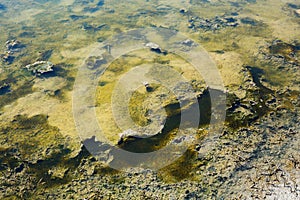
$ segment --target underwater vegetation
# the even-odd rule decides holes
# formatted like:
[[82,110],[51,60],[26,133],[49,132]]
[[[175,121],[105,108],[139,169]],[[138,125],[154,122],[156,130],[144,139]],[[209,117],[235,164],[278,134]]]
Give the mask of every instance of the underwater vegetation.
[[[86,0],[64,1],[60,0],[0,1],[0,190],[0,199],[190,199],[241,199],[282,197],[282,192],[288,194],[291,199],[299,197],[299,111],[300,105],[299,72],[300,46],[299,29],[300,5],[297,1],[283,2],[279,0],[258,1],[254,0],[212,1],[204,0],[176,1],[122,1]],[[201,154],[209,133],[212,116],[210,93],[202,77],[198,77],[189,62],[163,48],[163,43],[168,37],[162,39],[162,45],[147,41],[143,50],[131,52],[112,61],[97,83],[95,108],[99,122],[108,138],[117,147],[135,153],[147,153],[161,149],[175,141],[182,115],[191,113],[197,108],[200,113],[199,122],[195,125],[192,120],[184,123],[187,135],[193,132],[198,142],[190,144],[187,151],[175,162],[157,171],[146,169],[131,169],[123,172],[112,169],[105,162],[110,159],[117,163],[117,158],[109,157],[99,161],[91,155],[83,144],[87,142],[97,142],[95,138],[85,141],[80,140],[72,117],[72,91],[78,69],[84,62],[89,70],[98,70],[101,65],[109,63],[110,46],[106,53],[107,57],[91,56],[92,51],[112,36],[134,28],[157,27],[182,33],[192,39],[183,41],[188,49],[196,43],[202,46],[216,63],[225,86],[225,91],[216,90],[212,91],[226,96],[226,117],[221,131],[205,155]],[[160,84],[145,82],[131,95],[128,110],[133,121],[143,128],[151,124],[153,117],[161,115],[158,105],[166,114],[166,119],[160,131],[148,138],[140,138],[133,134],[126,135],[115,123],[111,109],[111,94],[118,80],[133,68],[145,64],[157,66],[150,72],[157,76],[165,76],[163,67],[171,67],[187,78],[196,96],[196,102],[185,101],[185,106],[181,108],[177,97]],[[185,87],[179,84],[177,88],[184,97],[188,96]]]

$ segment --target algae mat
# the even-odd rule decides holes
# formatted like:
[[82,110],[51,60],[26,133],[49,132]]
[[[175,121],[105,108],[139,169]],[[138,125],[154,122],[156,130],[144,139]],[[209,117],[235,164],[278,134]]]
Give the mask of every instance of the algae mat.
[[[0,0],[0,195],[1,199],[208,199],[298,199],[300,195],[299,154],[300,60],[300,3],[296,0],[230,0],[192,1],[92,0],[46,0],[10,1]],[[195,68],[200,62],[193,62],[186,57],[199,47],[219,73],[218,78],[208,80],[208,66],[199,74]],[[133,162],[126,161],[125,156],[112,153],[111,146],[134,155],[158,153],[143,164],[138,157],[133,156]],[[85,96],[77,90],[79,85],[85,84],[92,80],[94,94]],[[104,151],[96,155],[98,145],[104,140],[99,131],[88,132],[99,123],[105,139]],[[87,115],[84,121],[79,116],[92,110],[94,115]],[[86,106],[80,114],[78,108],[76,102]],[[171,145],[172,152],[158,152]],[[208,124],[217,119],[216,127]],[[35,70],[28,70],[25,66],[34,66]],[[191,120],[184,120],[181,116],[188,116]],[[166,77],[167,82],[159,82]],[[82,92],[90,92],[86,87]],[[87,77],[79,75],[86,72]],[[119,171],[108,166],[115,166]]]

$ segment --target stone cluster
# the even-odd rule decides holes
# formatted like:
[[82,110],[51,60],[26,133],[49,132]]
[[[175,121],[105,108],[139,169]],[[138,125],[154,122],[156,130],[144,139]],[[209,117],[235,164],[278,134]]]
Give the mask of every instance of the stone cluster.
[[16,56],[15,55],[16,53],[21,51],[21,50],[26,46],[19,41],[17,40],[9,40],[5,43],[6,49],[5,53],[0,55],[3,61],[9,64],[11,64],[14,60]]
[[188,27],[195,30],[200,29],[202,29],[206,31],[213,31],[221,29],[227,27],[237,27],[239,24],[238,20],[235,17],[231,16],[225,16],[223,17],[217,16],[211,19],[203,18],[197,16],[195,17],[191,17],[191,19],[189,19],[189,23]]
[[25,68],[30,71],[36,75],[40,75],[48,72],[52,72],[53,70],[53,64],[51,62],[47,61],[37,61],[32,64],[26,65]]

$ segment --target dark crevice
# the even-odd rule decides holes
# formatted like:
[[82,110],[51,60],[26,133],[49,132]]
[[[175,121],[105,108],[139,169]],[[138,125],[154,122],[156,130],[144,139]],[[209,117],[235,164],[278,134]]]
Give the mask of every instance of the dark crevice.
[[[165,146],[172,136],[173,131],[177,129],[181,126],[180,128],[192,128],[205,126],[209,124],[211,119],[211,103],[210,94],[207,89],[198,99],[197,105],[193,104],[186,109],[185,110],[181,110],[179,102],[167,105],[165,108],[168,115],[164,126],[160,134],[147,138],[139,138],[131,136],[121,140],[118,145],[121,148],[127,151],[138,153],[152,152],[156,150]],[[200,116],[198,120],[194,120],[195,109],[199,109]],[[183,122],[181,122],[182,113],[188,119]]]

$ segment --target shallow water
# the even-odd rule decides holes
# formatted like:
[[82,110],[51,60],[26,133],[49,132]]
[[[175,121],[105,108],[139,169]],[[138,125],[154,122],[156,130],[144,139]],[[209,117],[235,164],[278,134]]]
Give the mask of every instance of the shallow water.
[[[189,104],[191,92],[187,92],[180,98],[176,92],[167,90],[161,82],[150,82],[151,90],[145,90],[143,82],[128,102],[128,111],[135,123],[144,128],[163,118],[159,116],[166,109],[166,120],[162,122],[163,127],[160,133],[152,137],[145,139],[135,136],[119,137],[124,131],[115,120],[111,100],[117,81],[133,69],[144,64],[171,68],[178,71],[192,88],[200,110],[199,123],[193,127],[193,119],[183,131],[186,141],[192,138],[186,152],[180,159],[158,171],[156,183],[165,184],[177,191],[175,198],[192,198],[192,194],[200,198],[270,198],[275,195],[251,187],[249,176],[259,186],[269,182],[285,191],[282,180],[273,180],[279,171],[292,176],[293,183],[290,196],[299,195],[299,140],[299,103],[300,85],[300,3],[296,0],[236,0],[184,1],[130,0],[126,1],[112,0],[46,0],[10,1],[0,0],[0,169],[2,173],[0,181],[0,198],[34,198],[35,192],[45,199],[49,195],[55,198],[77,198],[78,188],[74,187],[74,192],[66,192],[70,182],[82,181],[87,175],[91,189],[81,193],[86,199],[94,191],[93,180],[105,175],[111,188],[104,192],[104,186],[99,189],[105,195],[107,191],[116,192],[111,198],[128,198],[139,190],[132,193],[116,187],[113,180],[122,180],[124,189],[129,181],[120,177],[129,172],[117,172],[107,166],[111,162],[130,167],[107,150],[104,155],[93,158],[81,144],[98,132],[81,139],[78,131],[81,127],[74,120],[73,87],[83,66],[94,72],[88,78],[97,82],[94,93],[96,101],[87,106],[95,110],[98,119],[84,118],[86,124],[97,121],[111,145],[133,152],[143,153],[161,149],[179,140],[176,136],[182,114],[194,111],[194,104]],[[187,54],[198,46],[205,51],[218,70],[223,84],[221,90],[218,84],[212,86],[205,81],[214,81],[206,77],[208,73],[199,74],[191,61],[175,53],[172,49],[181,46]],[[223,116],[211,109],[213,96],[209,96],[208,89],[215,90],[220,94],[226,94],[226,119],[217,124],[209,125],[210,121]],[[136,37],[128,39],[128,43],[118,43],[128,32],[136,29]],[[268,180],[257,175],[265,176],[258,168],[265,168],[275,171]],[[181,191],[176,184],[190,184],[189,192]],[[38,61],[47,61],[42,70],[29,69],[25,66],[41,67]],[[151,188],[150,197],[171,198],[155,192]],[[165,77],[163,69],[150,72],[158,77]],[[81,92],[89,91],[83,77]],[[165,151],[157,161],[170,159]],[[179,99],[184,98],[186,107],[180,108]],[[126,49],[136,44],[143,49]],[[278,163],[283,167],[274,169],[273,163]],[[221,109],[222,102],[217,103],[216,110]],[[162,34],[144,30],[160,30]],[[97,146],[99,139],[90,143]],[[240,187],[245,187],[247,192],[243,193]],[[176,82],[170,78],[170,85]],[[277,149],[275,153],[267,149]],[[159,47],[148,43],[155,42]],[[264,159],[273,161],[263,163]],[[204,190],[195,190],[201,186]],[[86,175],[92,169],[93,173]],[[17,185],[19,190],[13,190]]]

